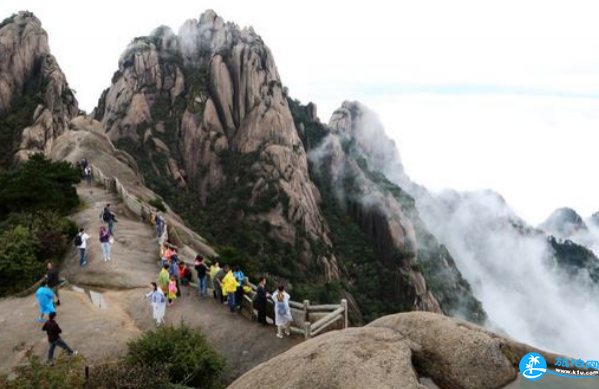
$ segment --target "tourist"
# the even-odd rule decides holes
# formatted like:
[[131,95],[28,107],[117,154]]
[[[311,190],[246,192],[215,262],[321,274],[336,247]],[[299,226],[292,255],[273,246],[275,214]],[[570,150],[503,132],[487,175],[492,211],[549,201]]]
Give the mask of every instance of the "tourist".
[[219,261],[217,260],[213,260],[212,265],[211,264],[209,273],[210,277],[210,283],[212,287],[213,291],[213,294],[214,298],[218,300],[218,296],[214,281],[216,275],[221,269],[219,265]]
[[289,304],[290,297],[288,293],[285,292],[285,288],[282,284],[278,289],[272,296],[275,306],[275,323],[277,327],[277,338],[283,338],[283,332],[288,336],[290,335],[290,326],[293,320]]
[[46,332],[49,344],[50,344],[48,352],[48,362],[52,362],[54,357],[54,352],[56,347],[59,347],[65,350],[70,355],[76,355],[77,351],[73,350],[61,339],[60,335],[62,331],[58,324],[55,320],[56,312],[49,313],[49,319],[43,324],[42,330]]
[[47,285],[53,292],[56,298],[55,305],[60,307],[60,301],[59,290],[60,282],[59,271],[52,262],[47,262],[47,272],[45,278]]
[[83,172],[84,180],[87,182],[88,186],[91,186],[92,175],[92,171],[91,166],[88,166],[84,168],[84,174]]
[[200,297],[207,297],[207,285],[208,287],[207,276],[208,268],[204,262],[204,259],[202,255],[198,254],[195,259],[194,263],[197,274],[198,284],[198,292]]
[[55,296],[51,289],[47,285],[47,281],[43,280],[40,285],[40,286],[36,292],[36,296],[40,309],[40,316],[38,320],[42,324],[44,321],[44,315],[48,315],[53,312],[55,312],[53,301]]
[[191,271],[186,263],[180,262],[179,265],[179,270],[181,285],[187,289],[187,294],[189,297],[190,293],[190,284],[192,279],[192,275]]
[[222,293],[227,296],[227,301],[230,312],[235,312],[236,308],[236,301],[235,296],[238,287],[238,283],[232,271],[226,265],[227,272],[221,283]]
[[114,222],[116,222],[116,215],[112,212],[111,208],[111,204],[106,204],[106,206],[105,207],[100,215],[102,222],[108,224],[108,229],[110,236],[114,236]]
[[104,262],[111,261],[111,253],[110,234],[109,232],[104,225],[101,225],[99,231],[99,240],[101,245],[104,258]]
[[181,295],[180,290],[180,277],[179,268],[178,263],[179,265],[179,259],[175,248],[175,254],[172,255],[170,259],[169,268],[169,276],[174,276],[175,278],[176,286],[177,288],[176,293],[177,298]]
[[174,301],[177,297],[177,291],[178,293],[176,279],[174,275],[170,275],[170,280],[168,286],[168,306],[170,306],[174,305]]
[[165,295],[168,294],[169,278],[169,271],[168,273],[169,266],[168,264],[164,264],[162,269],[159,275],[158,282],[158,284]]
[[245,276],[243,272],[240,268],[239,266],[235,266],[233,273],[234,276],[237,282],[237,289],[235,293],[236,305],[238,307],[240,307],[243,299],[244,291],[243,287],[244,285],[245,280]]
[[80,266],[82,267],[87,265],[86,254],[87,246],[87,242],[90,238],[88,234],[85,233],[85,229],[80,227],[78,235],[75,238],[75,246],[79,249],[80,255]]
[[269,294],[266,289],[266,278],[262,276],[259,280],[258,286],[255,298],[255,307],[258,312],[258,323],[263,325],[267,325],[266,312]]
[[158,210],[155,217],[155,226],[156,234],[157,238],[161,238],[161,237],[163,233],[163,227],[164,223],[163,218],[160,212]]
[[229,266],[225,264],[224,267],[217,272],[213,280],[214,287],[217,295],[217,300],[222,304],[226,303],[225,302],[225,297],[226,295],[223,290],[223,281],[226,275],[229,271]]
[[151,303],[153,311],[153,317],[156,322],[156,325],[159,326],[164,323],[164,319],[166,307],[166,299],[163,291],[159,288],[155,282],[151,282],[151,291],[145,296],[149,298]]

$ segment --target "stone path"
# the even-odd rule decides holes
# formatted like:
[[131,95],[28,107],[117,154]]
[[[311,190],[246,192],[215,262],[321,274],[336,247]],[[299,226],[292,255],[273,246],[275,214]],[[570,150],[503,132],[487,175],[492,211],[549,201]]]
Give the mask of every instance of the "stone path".
[[[66,256],[60,275],[68,280],[70,286],[61,290],[61,306],[57,308],[57,319],[63,330],[63,338],[72,347],[80,351],[90,364],[121,354],[126,350],[126,342],[153,328],[150,305],[144,296],[149,289],[149,282],[157,280],[158,270],[158,246],[152,228],[127,211],[114,195],[99,187],[89,187],[82,185],[77,189],[86,206],[72,218],[83,227],[91,237],[88,253],[88,265],[81,269],[78,264],[78,254],[75,248]],[[271,358],[300,342],[300,338],[277,339],[274,327],[265,328],[238,315],[230,313],[211,298],[200,299],[193,293],[177,299],[175,306],[167,309],[166,322],[177,326],[182,322],[203,333],[227,360],[227,379],[232,380],[258,364]],[[40,330],[41,326],[36,320],[38,309],[34,294],[23,298],[0,299],[0,372],[25,362],[25,351],[31,349],[36,355],[44,356],[47,350],[46,334]],[[112,248],[112,262],[104,262],[98,240],[99,215],[105,203],[111,203],[119,221],[115,226],[116,241]],[[101,294],[94,296],[94,300],[102,299],[100,304],[95,304],[90,297],[90,290]]]

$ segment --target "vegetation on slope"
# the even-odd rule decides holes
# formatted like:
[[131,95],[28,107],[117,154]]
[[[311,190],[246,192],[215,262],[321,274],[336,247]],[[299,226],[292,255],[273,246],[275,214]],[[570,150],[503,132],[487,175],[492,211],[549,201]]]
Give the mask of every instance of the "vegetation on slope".
[[67,162],[52,162],[39,155],[35,155],[28,161],[13,171],[0,173],[0,296],[8,295],[27,288],[40,279],[45,272],[45,262],[50,261],[59,262],[71,243],[71,239],[76,233],[77,227],[65,216],[79,205],[79,198],[73,185],[80,181],[79,171]]
[[0,387],[8,389],[184,389],[198,388],[209,389],[221,388],[220,378],[225,366],[223,358],[207,342],[204,336],[183,325],[179,327],[162,327],[154,331],[145,333],[128,344],[128,352],[123,358],[103,364],[91,366],[89,377],[86,381],[84,366],[85,362],[82,357],[59,357],[54,365],[43,364],[37,357],[30,354],[28,364],[15,370],[13,378],[9,380],[6,376],[0,376]]

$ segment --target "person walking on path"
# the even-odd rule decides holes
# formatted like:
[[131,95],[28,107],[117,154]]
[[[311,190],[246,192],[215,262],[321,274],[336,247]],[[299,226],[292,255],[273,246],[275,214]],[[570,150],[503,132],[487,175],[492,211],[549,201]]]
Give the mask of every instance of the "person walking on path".
[[283,338],[283,333],[288,336],[290,335],[290,326],[293,320],[289,304],[290,296],[285,290],[284,286],[282,284],[275,293],[273,293],[272,297],[275,304],[275,323],[277,327],[277,338]]
[[168,286],[168,305],[170,306],[174,305],[174,301],[177,297],[177,291],[178,293],[176,279],[174,275],[170,275],[170,280]]
[[221,283],[222,287],[223,295],[227,296],[228,305],[230,312],[234,313],[236,310],[236,301],[235,296],[237,289],[238,283],[234,276],[232,271],[226,266],[224,267],[228,270]]
[[266,289],[266,277],[260,277],[259,282],[255,299],[255,307],[258,312],[258,323],[264,325],[268,325],[266,318],[266,312],[269,294]]
[[165,295],[168,294],[168,288],[170,280],[168,269],[169,269],[169,265],[165,264],[162,269],[159,275],[158,282],[158,284]]
[[169,263],[169,276],[173,276],[175,277],[176,287],[176,295],[178,298],[181,294],[180,289],[180,277],[179,268],[178,263],[179,265],[179,259],[177,254],[175,253],[176,254],[172,255]]
[[75,243],[74,241],[75,246],[79,249],[80,255],[80,266],[84,267],[83,266],[87,265],[86,254],[87,246],[87,242],[90,238],[88,234],[85,233],[85,229],[80,227],[78,235],[75,238]]
[[218,300],[217,289],[216,291],[215,282],[215,277],[216,275],[221,269],[219,265],[219,261],[217,260],[213,260],[212,264],[210,267],[209,275],[210,277],[210,283],[212,287],[213,291],[213,294],[214,298]]
[[223,286],[223,281],[226,275],[229,271],[229,266],[225,264],[223,268],[218,271],[215,275],[214,280],[214,287],[217,294],[217,300],[222,304],[226,303],[225,302],[225,298],[226,294],[224,293]]
[[47,287],[47,283],[44,279],[40,285],[40,286],[36,292],[36,296],[40,309],[40,316],[38,320],[42,324],[44,321],[44,315],[48,315],[56,311],[53,302],[55,296],[51,289]]
[[117,221],[115,215],[112,211],[111,208],[111,204],[107,204],[100,215],[102,222],[108,224],[108,230],[110,234],[110,236],[114,236],[114,222],[116,222]]
[[159,238],[162,236],[164,223],[163,217],[161,213],[159,212],[157,212],[155,217],[155,221],[156,237]]
[[191,295],[190,294],[190,284],[192,279],[192,275],[191,271],[189,267],[186,263],[181,262],[180,261],[179,266],[180,281],[182,288],[184,287],[187,291],[187,296]]
[[73,350],[62,340],[60,335],[62,331],[58,324],[55,320],[56,312],[51,312],[48,320],[43,324],[42,330],[46,332],[50,346],[48,352],[48,362],[52,362],[54,357],[54,352],[56,347],[59,347],[65,350],[70,355],[77,355],[77,351]]
[[151,290],[146,296],[150,301],[152,306],[153,312],[153,317],[156,322],[156,325],[159,326],[164,323],[164,319],[166,307],[166,298],[162,290],[157,285],[155,282],[151,282]]
[[47,262],[47,272],[45,276],[45,280],[47,284],[47,286],[51,289],[54,294],[56,298],[55,305],[60,307],[60,301],[59,290],[60,282],[59,269],[55,268],[53,262]]
[[99,235],[99,239],[102,249],[104,260],[105,262],[110,261],[111,261],[111,254],[110,233],[103,224],[101,226],[100,224]]
[[198,254],[195,259],[194,263],[195,269],[197,273],[198,285],[198,292],[200,297],[205,297],[208,295],[207,292],[208,283],[207,278],[208,268],[204,262],[204,259],[202,255]]
[[92,170],[90,166],[86,166],[88,167],[85,167],[83,175],[86,182],[87,182],[88,186],[91,186],[92,182]]
[[238,307],[240,307],[242,303],[243,299],[244,292],[243,285],[244,287],[245,276],[243,272],[240,268],[239,266],[235,266],[233,273],[234,276],[237,282],[237,289],[235,293],[236,305]]

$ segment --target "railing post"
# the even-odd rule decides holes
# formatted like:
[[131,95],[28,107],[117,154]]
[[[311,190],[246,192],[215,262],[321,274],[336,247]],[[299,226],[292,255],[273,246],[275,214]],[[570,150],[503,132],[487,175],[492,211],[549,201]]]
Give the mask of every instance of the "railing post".
[[309,322],[305,322],[305,340],[309,340],[310,339],[312,335],[311,332],[312,332],[311,329],[312,324]]
[[310,303],[309,300],[304,300],[303,302],[304,320],[305,322],[309,322],[309,307]]
[[341,302],[342,307],[343,305],[344,311],[344,328],[348,328],[348,304],[346,299],[342,299]]

